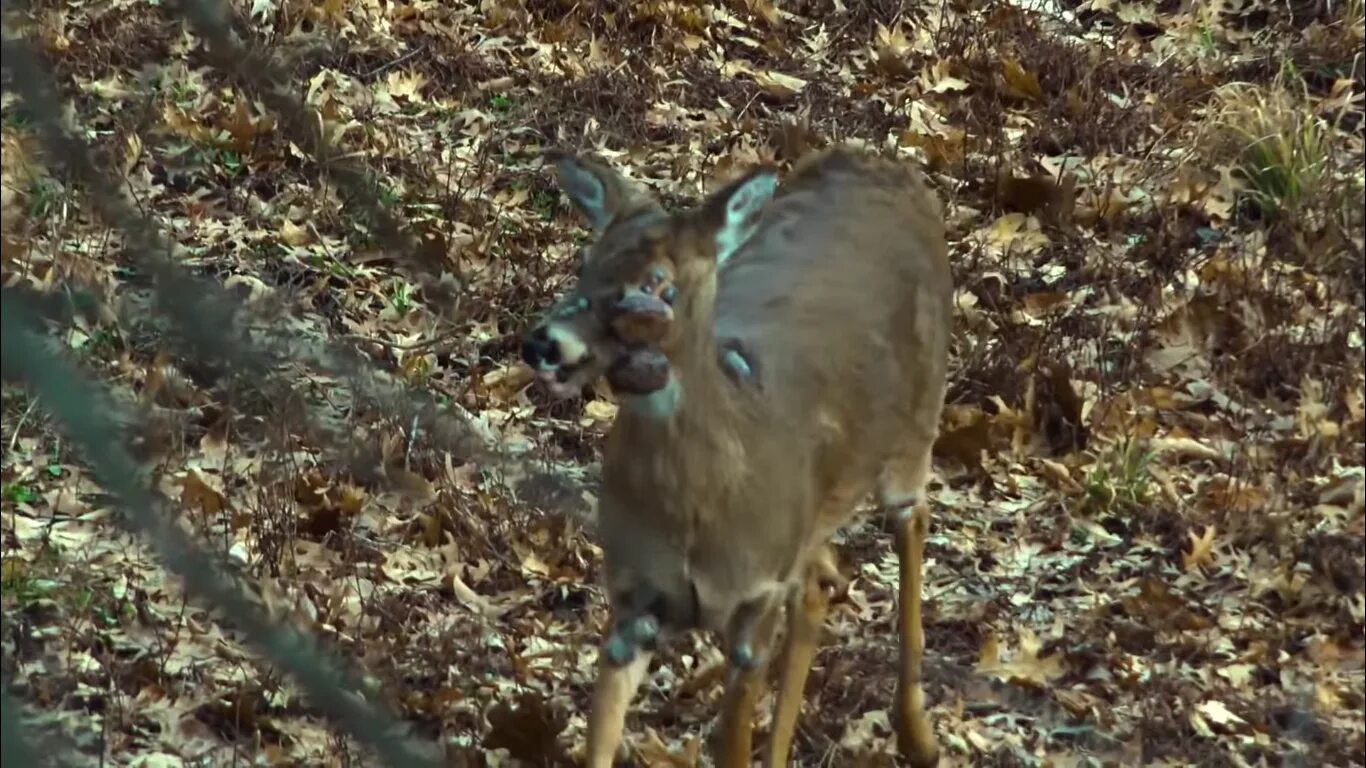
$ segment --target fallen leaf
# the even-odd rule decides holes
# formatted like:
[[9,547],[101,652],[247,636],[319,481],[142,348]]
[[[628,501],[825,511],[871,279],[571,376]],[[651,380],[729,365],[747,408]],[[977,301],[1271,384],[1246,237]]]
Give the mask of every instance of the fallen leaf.
[[1024,69],[1018,60],[1011,58],[1003,58],[1002,63],[1002,71],[1007,93],[1017,98],[1028,100],[1042,100],[1042,89],[1036,76]]
[[1230,727],[1239,726],[1245,724],[1246,720],[1229,710],[1223,702],[1218,700],[1209,700],[1198,705],[1197,709],[1208,721],[1221,726]]
[[180,504],[187,509],[193,510],[210,517],[218,515],[227,509],[227,500],[219,491],[209,485],[202,474],[196,470],[189,470],[180,481],[181,491]]
[[791,99],[804,90],[807,84],[805,80],[778,72],[770,71],[762,71],[754,73],[755,82],[769,95],[777,99],[784,101]]
[[552,708],[541,695],[533,691],[523,692],[515,704],[501,702],[494,704],[486,716],[491,728],[483,740],[483,747],[490,749],[507,749],[510,756],[533,765],[557,765],[566,760],[565,751],[558,738],[569,720],[564,713]]
[[1191,546],[1190,551],[1182,554],[1183,569],[1188,573],[1214,563],[1213,550],[1215,545],[1216,527],[1212,524],[1205,527],[1204,533],[1198,536],[1193,532],[1187,533]]

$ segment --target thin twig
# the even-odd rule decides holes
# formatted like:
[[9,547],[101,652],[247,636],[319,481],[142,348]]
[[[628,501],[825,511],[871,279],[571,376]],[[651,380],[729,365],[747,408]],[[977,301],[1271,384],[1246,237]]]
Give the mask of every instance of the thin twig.
[[359,79],[368,80],[390,69],[400,65],[422,53],[426,50],[426,45],[424,44],[366,73],[359,75]]
[[19,437],[26,422],[32,412],[35,408],[38,402],[37,396],[31,398],[27,407],[14,427],[8,449],[11,453],[14,451]]

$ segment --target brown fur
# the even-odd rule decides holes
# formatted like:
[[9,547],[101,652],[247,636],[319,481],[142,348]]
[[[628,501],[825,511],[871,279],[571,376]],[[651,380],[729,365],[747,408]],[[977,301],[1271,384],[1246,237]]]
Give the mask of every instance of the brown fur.
[[[790,614],[812,595],[807,574],[824,567],[827,542],[871,490],[890,508],[921,502],[942,403],[951,317],[951,285],[940,206],[915,169],[838,148],[812,156],[794,170],[765,209],[750,240],[717,270],[714,237],[730,185],[696,210],[668,217],[617,176],[584,160],[612,188],[607,198],[632,201],[605,226],[571,301],[608,295],[660,267],[676,290],[672,323],[659,345],[674,369],[676,405],[669,408],[670,393],[626,399],[606,442],[599,528],[615,612],[638,611],[650,594],[666,629],[704,628],[725,634],[730,648],[747,639],[738,615],[770,616],[788,604]],[[630,346],[604,331],[596,299],[592,310],[567,319],[599,367]],[[737,344],[763,368],[755,382],[737,381],[718,366],[719,338]],[[733,698],[729,762],[749,759],[747,714],[757,693]],[[620,725],[597,722],[589,760],[598,760]],[[622,709],[611,692],[635,685],[603,678],[596,707]],[[762,650],[769,644],[762,629],[753,641]],[[912,680],[901,682],[919,688],[919,655]],[[798,697],[806,668],[794,672]]]

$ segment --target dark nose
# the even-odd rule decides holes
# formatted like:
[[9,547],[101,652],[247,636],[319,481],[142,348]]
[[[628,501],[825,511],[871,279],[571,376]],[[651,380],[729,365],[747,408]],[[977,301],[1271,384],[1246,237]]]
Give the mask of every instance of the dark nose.
[[539,369],[545,366],[553,366],[559,362],[559,351],[558,346],[548,334],[547,326],[539,324],[525,339],[522,346],[522,356],[524,361],[533,368]]

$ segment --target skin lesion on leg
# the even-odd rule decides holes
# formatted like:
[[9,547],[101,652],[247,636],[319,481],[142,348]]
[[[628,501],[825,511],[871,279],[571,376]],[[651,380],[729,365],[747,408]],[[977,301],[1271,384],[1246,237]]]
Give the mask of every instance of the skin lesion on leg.
[[763,696],[775,626],[781,612],[778,606],[769,605],[754,623],[750,642],[754,650],[754,662],[746,666],[730,665],[728,682],[722,706],[721,716],[713,742],[714,764],[719,768],[749,768],[752,751],[754,718],[758,701]]

